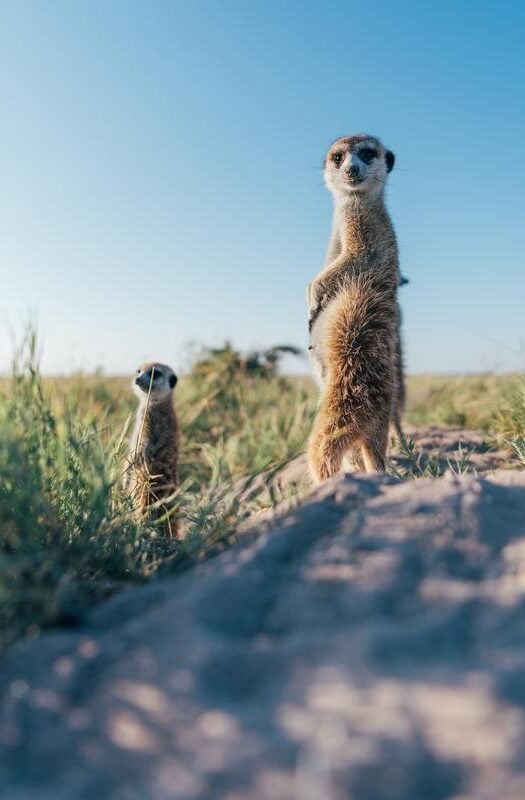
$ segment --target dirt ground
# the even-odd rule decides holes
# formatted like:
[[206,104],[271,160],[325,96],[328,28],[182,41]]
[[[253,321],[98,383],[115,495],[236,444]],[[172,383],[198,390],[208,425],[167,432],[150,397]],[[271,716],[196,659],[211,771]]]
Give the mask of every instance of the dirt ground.
[[[407,442],[414,444],[414,455],[409,457],[401,452],[399,444],[392,440],[388,454],[388,468],[390,472],[405,477],[408,472],[420,477],[431,463],[439,472],[445,473],[482,475],[497,469],[516,469],[519,465],[509,454],[508,450],[502,449],[488,442],[484,434],[457,426],[422,426],[418,428],[407,426],[404,433]],[[245,495],[259,493],[263,510],[254,517],[257,523],[271,519],[296,503],[294,498],[291,503],[286,499],[297,491],[300,497],[306,496],[313,488],[308,471],[307,456],[302,454],[275,473],[263,473],[250,483]],[[269,489],[278,498],[283,498],[277,509],[268,509],[264,507],[269,500]],[[254,521],[252,517],[243,525],[243,529],[249,529]]]
[[[419,449],[450,460],[464,442],[477,473],[402,481],[392,475],[339,477],[312,492],[299,508],[251,532],[229,550],[186,573],[125,592],[94,611],[81,628],[51,632],[13,647],[0,662],[0,796],[5,800],[357,800],[516,800],[525,796],[525,472],[507,470],[508,457],[486,447],[481,438],[460,429],[426,429],[413,434]],[[299,477],[304,461],[291,466]]]
[[[484,434],[457,426],[430,426],[415,428],[407,427],[405,431],[406,438],[414,441],[417,450],[421,452],[426,459],[433,457],[438,459],[442,468],[457,471],[459,465],[464,463],[464,467],[469,471],[480,474],[501,468],[511,468],[515,466],[506,450],[490,444]],[[391,460],[397,466],[407,466],[407,459],[397,455],[395,446],[391,451]]]

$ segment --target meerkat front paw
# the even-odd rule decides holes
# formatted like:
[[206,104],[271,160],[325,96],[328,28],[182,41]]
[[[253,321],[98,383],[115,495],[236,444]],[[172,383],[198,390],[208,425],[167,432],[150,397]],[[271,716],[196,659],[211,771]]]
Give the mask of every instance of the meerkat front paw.
[[326,289],[322,283],[314,280],[310,283],[308,291],[309,303],[309,331],[311,331],[313,324],[323,309],[326,303],[327,295]]

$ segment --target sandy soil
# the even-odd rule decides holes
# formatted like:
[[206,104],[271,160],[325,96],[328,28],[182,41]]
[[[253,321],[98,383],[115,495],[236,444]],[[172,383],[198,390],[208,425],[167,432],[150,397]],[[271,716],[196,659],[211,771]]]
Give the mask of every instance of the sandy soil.
[[[525,793],[525,472],[501,470],[484,474],[402,482],[391,476],[350,476],[336,479],[313,492],[303,506],[188,573],[121,594],[92,613],[83,628],[47,634],[11,649],[0,665],[0,796],[5,800],[323,800],[519,800]],[[426,446],[453,453],[461,432],[428,430],[417,435]],[[478,472],[495,469],[501,456],[487,451],[481,441],[475,455]]]
[[[388,471],[404,477],[409,472],[418,476],[431,463],[444,473],[481,475],[499,469],[515,469],[520,466],[511,457],[508,451],[489,443],[482,433],[457,426],[426,426],[417,428],[407,427],[405,431],[406,441],[414,444],[414,456],[410,458],[400,452],[400,447],[393,439],[389,448],[388,459]],[[249,530],[255,523],[270,520],[296,504],[295,492],[302,498],[314,489],[309,476],[306,455],[300,455],[277,472],[263,473],[250,483],[245,492],[245,497],[258,495],[262,508],[261,512],[247,519],[241,530]],[[273,497],[282,498],[276,509],[268,508],[270,497],[268,490],[271,486]],[[234,491],[239,493],[243,484],[239,481]]]
[[[423,454],[423,460],[434,457],[438,459],[442,468],[457,471],[458,465],[463,463],[465,468],[470,472],[484,473],[500,468],[512,468],[516,466],[510,457],[508,451],[489,444],[484,434],[457,426],[428,426],[417,428],[407,427],[405,431],[406,438],[414,441],[417,450]],[[401,467],[407,466],[407,459],[397,455],[395,446],[391,451],[391,459],[394,465]]]

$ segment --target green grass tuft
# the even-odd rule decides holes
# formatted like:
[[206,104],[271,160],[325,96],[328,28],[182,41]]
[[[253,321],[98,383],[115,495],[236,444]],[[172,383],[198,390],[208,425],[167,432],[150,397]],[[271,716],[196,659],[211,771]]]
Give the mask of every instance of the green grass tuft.
[[[182,543],[160,536],[158,527],[135,518],[130,502],[121,485],[126,463],[128,418],[135,405],[128,380],[78,377],[58,381],[42,380],[36,364],[34,336],[30,336],[0,397],[0,644],[8,644],[19,636],[53,624],[77,622],[91,605],[124,585],[136,583],[222,548],[234,537],[239,520],[260,507],[263,487],[247,496],[246,485],[252,476],[289,460],[301,450],[312,420],[315,404],[313,396],[278,376],[241,374],[234,379],[220,368],[204,376],[198,371],[182,380],[177,395],[177,406],[183,432],[182,485],[178,498],[178,512],[186,537]],[[279,500],[267,494],[266,503],[271,505]],[[236,489],[235,482],[245,478]]]

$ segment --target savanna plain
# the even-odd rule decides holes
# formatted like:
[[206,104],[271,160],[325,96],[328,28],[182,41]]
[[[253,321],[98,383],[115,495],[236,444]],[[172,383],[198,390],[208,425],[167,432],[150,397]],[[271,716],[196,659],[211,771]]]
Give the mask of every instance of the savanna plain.
[[[175,509],[183,535],[177,540],[163,536],[153,521],[137,519],[123,485],[130,428],[136,402],[131,391],[131,377],[79,374],[57,378],[40,376],[34,335],[29,336],[16,357],[11,374],[0,381],[0,645],[5,647],[21,637],[38,635],[44,627],[79,624],[90,608],[122,589],[183,570],[227,547],[258,521],[300,504],[310,488],[303,455],[316,407],[317,392],[311,379],[280,374],[279,362],[287,347],[243,355],[228,344],[216,349],[204,348],[193,358],[193,365],[180,379],[174,397],[181,430],[181,483]],[[488,470],[492,468],[525,469],[525,381],[522,375],[485,374],[464,376],[408,376],[405,440],[391,440],[388,471],[402,480]]]

